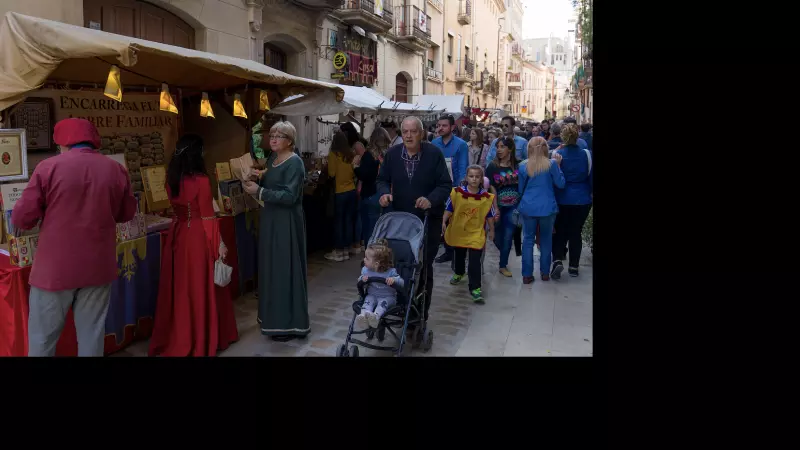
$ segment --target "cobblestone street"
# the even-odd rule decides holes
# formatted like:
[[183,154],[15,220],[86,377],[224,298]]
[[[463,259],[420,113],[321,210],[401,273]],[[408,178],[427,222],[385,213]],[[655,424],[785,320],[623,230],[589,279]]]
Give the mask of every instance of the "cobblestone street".
[[[571,278],[564,272],[561,280],[544,282],[539,279],[538,257],[534,272],[536,280],[532,285],[523,285],[520,271],[521,259],[512,255],[509,267],[515,276],[506,279],[495,270],[500,252],[491,244],[485,261],[484,286],[485,305],[474,304],[468,296],[466,280],[456,287],[447,283],[452,273],[448,264],[435,264],[435,287],[429,322],[434,334],[433,348],[427,353],[415,349],[412,356],[590,356],[593,350],[592,319],[592,269],[589,251],[585,249],[579,278]],[[334,356],[337,348],[344,340],[353,312],[351,305],[356,298],[355,280],[359,272],[360,258],[355,258],[343,263],[328,262],[319,253],[309,258],[309,308],[312,330],[307,339],[281,343],[272,341],[261,335],[256,319],[257,300],[251,293],[238,299],[235,303],[240,340],[219,355],[224,357],[237,356]],[[141,341],[112,356],[146,356],[147,342]],[[380,352],[360,347],[360,356],[391,356],[390,352]],[[397,342],[387,333],[385,344]]]

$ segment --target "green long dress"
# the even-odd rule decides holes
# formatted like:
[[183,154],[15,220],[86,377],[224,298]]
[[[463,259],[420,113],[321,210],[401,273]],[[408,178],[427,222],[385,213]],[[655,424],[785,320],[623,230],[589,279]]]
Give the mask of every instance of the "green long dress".
[[258,245],[259,297],[258,317],[263,335],[273,336],[288,335],[306,336],[310,330],[308,308],[306,235],[303,209],[302,205],[305,169],[302,159],[294,154],[277,166],[272,166],[277,156],[274,152],[267,160],[267,170],[260,180],[260,199],[265,203],[261,210]]

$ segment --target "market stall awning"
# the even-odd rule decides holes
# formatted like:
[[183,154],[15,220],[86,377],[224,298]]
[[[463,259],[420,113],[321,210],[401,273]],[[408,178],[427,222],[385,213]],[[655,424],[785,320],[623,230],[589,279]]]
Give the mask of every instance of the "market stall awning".
[[424,104],[412,104],[393,101],[383,96],[371,88],[354,86],[329,84],[320,82],[326,85],[339,87],[344,90],[344,96],[342,102],[330,102],[323,93],[316,93],[305,95],[298,95],[287,98],[281,103],[271,110],[272,113],[290,116],[315,116],[336,114],[349,112],[391,115],[414,115],[440,113],[444,108],[430,109],[430,105]]
[[339,86],[290,75],[253,61],[173,46],[33,17],[8,11],[0,25],[0,111],[23,100],[30,92],[41,87],[46,80],[80,83],[96,83],[102,87],[106,81],[110,65],[115,64],[123,68],[122,85],[160,87],[162,82],[178,88],[198,91],[209,91],[238,87],[245,84],[260,85],[272,85],[284,97],[299,94],[315,93],[335,103],[343,98],[344,92]]
[[464,95],[421,95],[418,100],[419,104],[429,105],[434,107],[434,109],[443,110],[447,113],[452,114],[457,120],[463,113]]
[[352,111],[359,113],[377,113],[380,104],[391,102],[370,88],[335,84],[320,82],[321,84],[332,87],[338,87],[345,93],[341,102],[332,101],[323,91],[304,95],[297,95],[288,97],[282,102],[274,107],[271,113],[290,116],[316,116],[336,114]]

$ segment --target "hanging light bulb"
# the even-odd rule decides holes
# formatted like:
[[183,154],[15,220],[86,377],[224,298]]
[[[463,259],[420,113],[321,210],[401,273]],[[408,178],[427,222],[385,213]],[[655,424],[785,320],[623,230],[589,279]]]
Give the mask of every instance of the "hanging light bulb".
[[169,93],[169,89],[167,83],[162,83],[160,98],[159,106],[161,111],[167,111],[178,115],[178,110],[170,94]]
[[245,111],[245,109],[241,101],[240,94],[235,94],[234,97],[233,112],[234,116],[241,117],[247,119],[248,117]]
[[205,92],[202,93],[201,108],[200,113],[201,117],[208,117],[215,118],[213,111],[208,98],[208,94]]
[[122,96],[122,92],[120,74],[120,70],[117,65],[112,65],[109,71],[104,91],[104,95],[117,101],[121,103]]
[[259,101],[259,110],[262,111],[269,111],[270,109],[268,94],[268,91],[264,90],[260,90]]

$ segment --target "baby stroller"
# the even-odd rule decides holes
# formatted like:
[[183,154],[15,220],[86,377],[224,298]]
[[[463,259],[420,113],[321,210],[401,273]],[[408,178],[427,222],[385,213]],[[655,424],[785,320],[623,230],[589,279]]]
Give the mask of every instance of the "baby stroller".
[[[397,356],[409,356],[412,348],[422,348],[426,353],[433,345],[433,331],[427,329],[424,317],[425,303],[425,294],[424,289],[417,293],[420,281],[424,279],[425,243],[428,215],[426,211],[424,222],[413,214],[404,212],[391,212],[380,215],[369,241],[369,245],[379,239],[386,239],[393,252],[395,269],[405,281],[404,288],[393,285],[398,292],[396,305],[388,310],[380,320],[377,328],[354,332],[355,317],[361,312],[369,283],[386,283],[384,278],[372,277],[366,282],[359,279],[357,286],[360,298],[353,304],[354,314],[344,343],[338,348],[337,357],[357,357],[359,353],[358,345],[351,345],[348,351],[348,344],[352,343],[375,350],[391,351]],[[382,343],[385,339],[387,330],[398,342],[397,346],[374,345],[351,336],[365,333],[368,341],[377,336],[378,343]],[[399,336],[395,329],[400,331]]]

